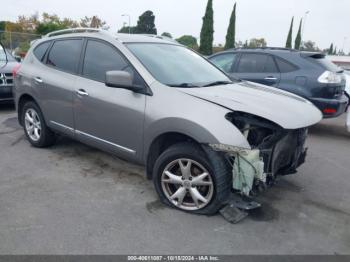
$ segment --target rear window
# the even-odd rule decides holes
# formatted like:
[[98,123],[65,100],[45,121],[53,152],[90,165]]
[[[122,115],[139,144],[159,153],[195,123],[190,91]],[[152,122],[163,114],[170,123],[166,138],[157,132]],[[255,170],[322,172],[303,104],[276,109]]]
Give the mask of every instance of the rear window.
[[35,48],[33,53],[34,53],[35,56],[38,60],[43,61],[43,58],[47,50],[51,43],[50,40],[49,42],[45,42],[39,45]]
[[82,39],[70,39],[68,40],[60,40],[55,42],[52,47],[48,56],[47,64],[58,69],[71,73],[76,73],[80,57],[81,50],[82,46]]

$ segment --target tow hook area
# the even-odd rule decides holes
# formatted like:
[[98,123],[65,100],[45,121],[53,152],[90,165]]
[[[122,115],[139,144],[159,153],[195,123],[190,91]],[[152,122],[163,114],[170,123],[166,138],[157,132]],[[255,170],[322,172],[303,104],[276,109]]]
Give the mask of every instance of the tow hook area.
[[222,216],[229,222],[234,224],[238,223],[248,216],[248,211],[261,207],[261,204],[251,200],[247,199],[242,199],[244,198],[235,194],[232,194],[231,198],[227,204],[226,206],[225,206],[219,211]]
[[[226,205],[220,210],[220,214],[230,223],[238,223],[248,216],[248,211],[261,207],[261,204],[253,201],[249,196],[255,184],[266,184],[266,174],[264,171],[264,162],[259,149],[250,150],[237,148],[231,148],[231,150],[225,150],[229,157],[233,159],[232,168],[233,183],[232,187],[236,194],[232,194],[230,199]],[[218,147],[212,146],[213,150],[222,151]]]

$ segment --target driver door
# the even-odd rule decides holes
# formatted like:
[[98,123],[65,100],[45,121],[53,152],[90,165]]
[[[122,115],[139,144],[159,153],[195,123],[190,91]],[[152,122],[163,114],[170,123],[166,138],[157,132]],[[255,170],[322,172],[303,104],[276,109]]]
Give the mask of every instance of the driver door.
[[99,40],[89,39],[86,43],[84,58],[82,64],[81,73],[76,82],[74,96],[74,114],[76,134],[77,138],[85,142],[117,154],[128,159],[138,159],[142,153],[143,137],[143,129],[146,95],[135,93],[126,89],[107,87],[105,84],[105,76],[107,71],[120,70],[127,71],[133,75],[134,82],[145,85],[142,79],[129,63],[120,53],[117,48],[104,41]]

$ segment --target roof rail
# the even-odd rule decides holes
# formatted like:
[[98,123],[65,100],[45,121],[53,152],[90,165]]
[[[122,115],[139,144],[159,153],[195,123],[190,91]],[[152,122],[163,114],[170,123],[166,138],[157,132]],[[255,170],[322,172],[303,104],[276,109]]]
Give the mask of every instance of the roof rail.
[[160,39],[165,40],[176,43],[178,43],[176,40],[169,37],[165,36],[150,34],[140,34],[143,36],[151,37]]
[[86,32],[90,33],[99,32],[105,31],[104,30],[96,28],[71,28],[69,29],[65,29],[52,32],[45,35],[44,37],[51,37],[65,34],[78,33],[82,33]]
[[277,47],[251,47],[253,48],[249,47],[243,47],[239,48],[234,48],[234,50],[242,50],[246,49],[251,50],[257,49],[268,50],[274,50],[289,51],[296,52],[300,50],[298,50],[289,48]]

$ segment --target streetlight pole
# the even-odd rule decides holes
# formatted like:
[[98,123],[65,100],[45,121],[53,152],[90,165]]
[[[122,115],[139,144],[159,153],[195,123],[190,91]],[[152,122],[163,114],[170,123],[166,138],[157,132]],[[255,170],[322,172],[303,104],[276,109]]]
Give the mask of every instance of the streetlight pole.
[[343,45],[342,50],[342,51],[345,56],[345,50],[344,52],[345,45],[347,38],[348,37],[344,37]]
[[304,44],[304,32],[306,24],[307,16],[310,12],[311,11],[306,11],[304,15],[304,19],[302,29],[302,34],[301,38],[302,36],[302,40],[301,42],[303,46]]
[[129,34],[131,34],[131,16],[128,14],[124,14],[122,15],[123,17],[127,16],[128,17],[129,25]]

